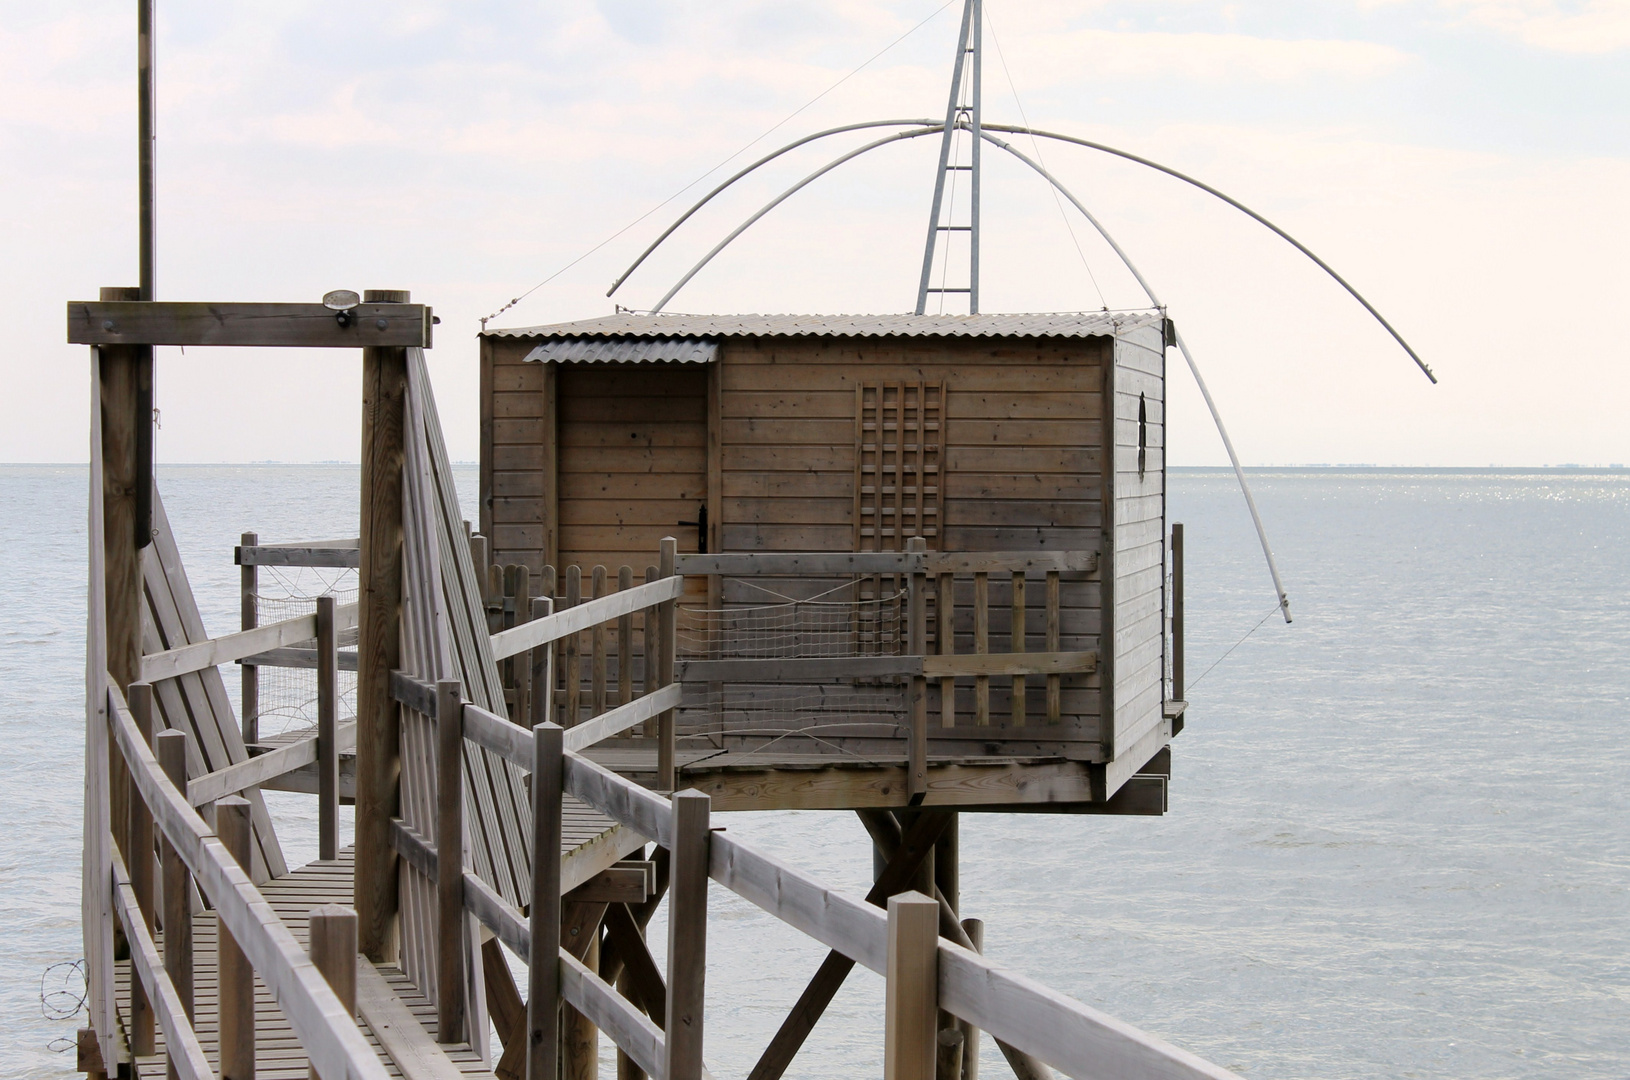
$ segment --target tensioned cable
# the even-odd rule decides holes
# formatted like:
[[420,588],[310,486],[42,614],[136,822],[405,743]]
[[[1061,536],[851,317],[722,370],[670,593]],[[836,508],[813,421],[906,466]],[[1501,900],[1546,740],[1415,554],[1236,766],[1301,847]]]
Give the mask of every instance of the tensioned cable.
[[483,328],[487,321],[504,313],[556,278],[613,241],[741,155],[821,100],[935,18],[956,0],[947,1],[890,43],[775,124],[662,201],[651,208],[529,289],[512,299],[494,312],[481,319]]
[[1251,636],[1270,620],[1279,609],[1277,605],[1268,611],[1257,624],[1243,636],[1185,688],[1185,692],[1196,686],[1213,670],[1225,660]]
[[[1060,199],[1056,185],[1049,183],[1049,189],[1057,210],[1077,252],[1082,265],[1099,297],[1102,310],[1108,311],[1107,300],[1085,255],[1078,237]],[[1025,127],[1031,126],[1027,114],[1006,61],[989,8],[985,7],[983,12],[1005,76]],[[1031,134],[1032,149],[1039,163],[1045,168],[1045,161],[1038,140]]]

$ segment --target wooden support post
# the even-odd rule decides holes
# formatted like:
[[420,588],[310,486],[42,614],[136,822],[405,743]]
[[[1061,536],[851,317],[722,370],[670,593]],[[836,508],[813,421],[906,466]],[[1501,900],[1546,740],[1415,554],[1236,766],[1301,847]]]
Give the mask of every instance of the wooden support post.
[[[664,1025],[666,1062],[665,1080],[701,1080],[703,1073],[702,1056],[705,982],[708,875],[711,799],[700,791],[688,790],[672,794],[672,824],[669,916],[667,1013]],[[672,539],[664,541],[664,557],[672,559]]]
[[888,942],[885,1007],[885,1080],[933,1080],[935,1072],[937,1003],[937,955],[939,907],[935,900],[914,891],[891,897],[888,902]]
[[1172,593],[1172,699],[1179,701],[1185,700],[1184,623],[1184,527],[1182,523],[1174,523],[1172,527]]
[[318,860],[332,861],[338,858],[339,758],[337,741],[338,727],[338,656],[335,617],[335,597],[330,594],[319,596],[316,602],[317,638],[317,706],[318,838]]
[[[311,909],[309,916],[308,952],[313,963],[322,974],[342,1004],[354,1019],[356,1012],[358,948],[358,919],[354,911],[341,905],[327,904]],[[309,1080],[319,1080],[315,1069],[309,1069]]]
[[936,1055],[935,1072],[936,1080],[961,1080],[962,1073],[965,1036],[958,1027],[941,1028],[936,1037]]
[[[518,656],[508,661],[514,690],[513,708],[508,715],[518,720],[529,715],[532,689],[531,680],[531,667],[525,657]],[[514,623],[518,625],[530,621],[532,588],[529,568],[523,564],[517,564],[514,569]]]
[[[908,737],[908,793],[912,796],[921,795],[927,791],[928,720],[927,679],[919,675],[912,678],[910,727]],[[908,654],[915,656],[925,655],[927,648],[927,599],[928,577],[926,573],[916,572],[910,576],[908,607]],[[906,552],[918,554],[927,553],[926,538],[914,536],[906,541]]]
[[[656,784],[657,790],[672,791],[677,785],[675,750],[676,737],[675,722],[675,710],[670,709],[659,714],[657,726],[659,740]],[[657,683],[658,687],[665,687],[674,682],[677,645],[678,604],[676,599],[661,603],[661,627],[660,664]],[[662,578],[674,577],[678,541],[671,536],[661,539],[659,561],[659,573]],[[699,1028],[700,1015],[698,1011],[697,1022]],[[669,1080],[678,1080],[670,1074]]]
[[[958,1026],[964,1035],[961,1080],[978,1080],[979,1068],[979,1046],[980,1036],[979,1029],[969,1021],[959,1019]],[[961,920],[961,925],[972,951],[982,953],[984,938],[984,925],[982,920],[975,918]]]
[[[360,951],[375,962],[394,962],[399,948],[396,854],[391,842],[391,819],[399,813],[400,747],[399,707],[390,694],[391,672],[401,666],[400,615],[403,598],[402,557],[404,499],[403,482],[407,356],[404,348],[374,347],[363,349],[363,361],[357,706],[356,821],[354,896]],[[365,303],[409,302],[407,291],[368,290]]]
[[[255,1080],[255,1043],[254,974],[251,964],[223,922],[217,920],[217,985],[220,1080]],[[250,803],[241,797],[229,796],[216,802],[216,834],[245,873],[251,872],[251,830]]]
[[[259,686],[258,666],[244,662],[241,667],[241,724],[244,742],[248,745],[258,744]],[[251,563],[240,566],[240,629],[253,630],[258,624],[258,566]],[[240,538],[240,545],[246,548],[258,545],[258,534],[245,531]]]
[[465,920],[463,889],[463,729],[461,684],[456,680],[437,681],[437,819],[436,823],[438,931],[437,940],[437,1000],[438,1042],[449,1043],[464,1041],[465,1011],[463,999]]
[[[127,861],[131,885],[148,934],[152,935],[154,924],[154,830],[151,812],[139,796],[130,800],[128,841],[125,850],[130,854]],[[131,1016],[128,1035],[133,1057],[151,1056],[155,1050],[155,1017],[152,1006],[141,980],[133,977],[131,981]],[[144,741],[151,747],[153,734],[153,692],[150,683],[133,681],[128,688],[129,708]]]
[[[591,629],[591,715],[596,716],[603,714],[607,707],[607,684],[606,628],[604,623],[598,623]],[[597,564],[592,569],[592,598],[598,599],[606,595],[607,571],[606,566]]]
[[[572,727],[581,721],[581,633],[573,633],[565,639],[564,650],[565,706],[562,719],[562,727]],[[581,567],[575,564],[566,569],[566,584],[565,607],[569,609],[578,606],[582,601],[581,584]]]
[[[979,655],[989,654],[989,598],[988,573],[976,572],[974,576],[974,652]],[[990,681],[988,675],[978,675],[975,681],[975,723],[980,726],[988,726],[990,722]]]
[[534,750],[531,790],[533,805],[532,890],[530,900],[530,942],[526,1080],[554,1080],[559,1051],[559,953],[561,933],[560,857],[561,847],[563,778],[563,729],[551,723],[534,726]]
[[[1058,571],[1048,571],[1046,575],[1046,651],[1056,653],[1060,651],[1061,619],[1060,605],[1061,599],[1060,575]],[[1047,724],[1061,723],[1061,675],[1049,674],[1046,679],[1046,708]]]
[[[953,655],[955,651],[955,631],[954,622],[955,600],[955,579],[952,573],[942,573],[938,578],[936,598],[937,642],[939,655]],[[948,728],[955,727],[955,678],[947,677],[940,680],[942,726]]]
[[[1014,654],[1023,654],[1026,650],[1026,579],[1023,571],[1012,572],[1010,651]],[[1019,675],[1012,678],[1011,722],[1013,727],[1022,729],[1026,724],[1026,694],[1027,680],[1025,676]]]
[[[632,701],[633,614],[629,613],[619,617],[617,625],[617,677],[618,683],[616,703],[619,707]],[[632,588],[632,566],[624,565],[618,569],[618,591],[626,591]]]
[[[179,854],[166,840],[162,845],[164,960],[165,970],[176,990],[189,1021],[195,1021],[193,965],[193,940],[190,904],[190,875]],[[155,734],[153,741],[155,756],[170,782],[184,793],[187,785],[187,735],[181,730],[169,730]],[[167,1066],[167,1080],[177,1080],[178,1076],[172,1050]]]
[[[533,727],[546,722],[552,722],[554,673],[553,662],[553,643],[538,646],[530,650],[531,675],[529,680],[532,688],[528,724]],[[531,598],[531,617],[534,621],[550,615],[553,610],[553,598],[546,595]]]
[[[598,1080],[599,1032],[591,1020],[569,1005],[565,1005],[561,1011],[560,1061],[559,1070],[560,1080]],[[599,918],[604,910],[605,904],[583,905],[594,910],[582,913],[588,917],[573,923],[583,944],[583,952],[578,959],[591,969],[597,969],[599,961]]]

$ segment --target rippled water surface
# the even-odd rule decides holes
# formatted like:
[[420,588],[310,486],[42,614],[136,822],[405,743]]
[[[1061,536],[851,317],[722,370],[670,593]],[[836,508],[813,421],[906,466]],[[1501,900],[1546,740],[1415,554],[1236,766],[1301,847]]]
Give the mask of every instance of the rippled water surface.
[[[1273,598],[1231,475],[1195,470],[1173,475],[1172,516],[1188,525],[1190,722],[1175,744],[1170,811],[1163,819],[968,815],[962,821],[964,913],[986,919],[989,954],[1099,1008],[1250,1077],[1630,1077],[1630,574],[1630,473],[1265,470],[1255,478],[1292,597],[1296,623],[1269,620],[1204,678],[1196,678],[1268,612]],[[45,1021],[37,998],[45,965],[80,957],[78,908],[82,719],[85,470],[79,467],[0,467],[0,746],[0,1075],[59,1076],[73,1072],[73,1052],[53,1053],[82,1021]],[[211,632],[237,628],[237,579],[230,548],[244,529],[270,540],[355,535],[357,469],[346,466],[218,466],[162,469],[165,497]],[[743,1076],[823,951],[717,887],[710,933],[708,1060],[720,1078]],[[871,871],[863,830],[841,813],[730,815],[722,823],[840,885],[863,891]],[[881,1075],[881,980],[855,973],[788,1076]],[[316,852],[309,799],[274,797],[291,865]],[[474,468],[460,468],[467,510],[473,510]],[[1007,1074],[986,1043],[989,1076]]]

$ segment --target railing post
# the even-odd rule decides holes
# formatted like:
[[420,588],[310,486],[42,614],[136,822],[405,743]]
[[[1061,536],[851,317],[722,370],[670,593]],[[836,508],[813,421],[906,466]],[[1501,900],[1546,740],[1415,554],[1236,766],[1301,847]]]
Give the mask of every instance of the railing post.
[[[154,926],[154,867],[153,820],[149,809],[143,799],[133,791],[129,808],[129,834],[126,849],[131,885],[148,934],[152,934]],[[155,1018],[151,1003],[140,979],[132,977],[131,982],[131,1019],[129,1035],[133,1057],[151,1056],[155,1050]],[[128,688],[130,711],[144,741],[152,746],[152,686],[145,682],[132,682]]]
[[317,638],[317,700],[318,712],[317,735],[319,860],[330,861],[338,859],[338,822],[339,790],[337,732],[338,722],[338,689],[337,636],[335,626],[335,598],[332,594],[319,596],[316,602]]
[[1179,701],[1184,700],[1185,685],[1184,636],[1184,524],[1175,522],[1172,527],[1172,592],[1172,699]]
[[[354,910],[337,904],[326,904],[311,910],[309,916],[308,952],[312,961],[351,1016],[355,1018],[358,952],[357,939],[357,917]],[[312,1067],[308,1073],[309,1080],[319,1080],[316,1070]]]
[[[928,703],[926,678],[919,675],[912,678],[910,698],[910,726],[908,736],[908,793],[913,796],[926,792]],[[920,657],[926,654],[927,636],[927,587],[928,577],[920,561],[910,574],[908,608],[908,651],[910,655]],[[926,538],[915,536],[906,541],[906,553],[921,556],[927,553]]]
[[[564,696],[563,727],[573,727],[581,720],[581,634],[574,632],[563,640]],[[581,568],[575,564],[568,567],[566,573],[565,607],[572,608],[581,604]]]
[[671,795],[671,823],[667,1010],[665,1020],[666,1080],[701,1080],[705,983],[708,864],[710,849],[710,798],[703,793],[688,789]]
[[[551,722],[554,709],[553,697],[554,677],[553,663],[554,649],[553,642],[530,649],[531,682],[532,692],[530,702],[529,725],[535,727],[541,723]],[[552,614],[554,599],[550,596],[538,596],[531,599],[531,620],[536,621]]]
[[915,891],[892,896],[888,902],[888,937],[885,1030],[885,1080],[934,1080],[935,1073],[938,1002],[937,977],[938,902]]
[[[252,966],[223,921],[217,919],[217,984],[220,1080],[255,1080],[255,1056],[254,976]],[[245,873],[249,873],[251,842],[250,803],[241,797],[227,796],[216,803],[216,834]]]
[[[259,683],[258,667],[244,662],[241,667],[241,721],[243,737],[246,744],[258,744]],[[258,566],[252,563],[240,564],[240,629],[245,630],[254,629],[258,624]],[[240,538],[240,547],[252,547],[258,544],[258,534],[245,531]]]
[[[166,972],[175,987],[189,1021],[195,1021],[193,968],[192,925],[190,906],[190,877],[186,865],[167,839],[162,845],[164,963]],[[153,741],[155,756],[170,782],[184,794],[187,783],[187,735],[179,730],[168,730],[156,734]],[[173,1048],[169,1053],[167,1080],[178,1080]]]
[[[656,785],[658,790],[671,791],[677,786],[675,754],[676,735],[675,726],[675,711],[671,709],[659,714],[657,727],[659,739]],[[677,598],[663,602],[661,609],[661,637],[658,687],[666,687],[674,681],[677,646],[677,623],[678,607]],[[659,576],[666,579],[674,576],[678,541],[671,536],[661,539],[659,561]]]
[[463,997],[465,921],[463,889],[463,709],[461,685],[456,679],[437,681],[437,816],[436,827],[438,916],[437,981],[438,1042],[445,1043],[462,1042],[465,1016]]
[[559,960],[561,913],[560,871],[563,779],[563,728],[543,722],[535,726],[532,782],[533,836],[532,859],[533,878],[530,911],[529,997],[527,1007],[527,1060],[525,1080],[555,1080],[559,1049]]
[[[959,1019],[957,1025],[964,1037],[962,1056],[961,1080],[979,1080],[979,1056],[980,1030],[970,1021]],[[962,929],[968,938],[972,952],[983,953],[984,925],[982,919],[968,918],[961,921]]]

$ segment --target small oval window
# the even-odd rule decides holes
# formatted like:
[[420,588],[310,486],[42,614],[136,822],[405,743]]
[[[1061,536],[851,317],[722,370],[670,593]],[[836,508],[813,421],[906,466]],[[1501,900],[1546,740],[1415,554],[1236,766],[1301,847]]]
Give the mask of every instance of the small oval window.
[[1148,428],[1146,395],[1140,394],[1138,421],[1138,470],[1141,480],[1146,470],[1148,440]]

